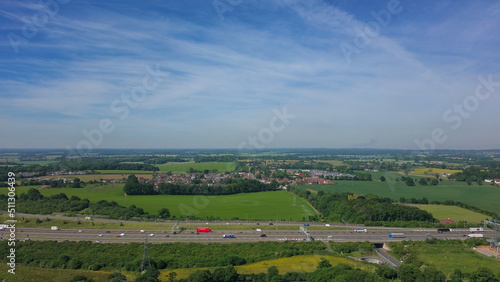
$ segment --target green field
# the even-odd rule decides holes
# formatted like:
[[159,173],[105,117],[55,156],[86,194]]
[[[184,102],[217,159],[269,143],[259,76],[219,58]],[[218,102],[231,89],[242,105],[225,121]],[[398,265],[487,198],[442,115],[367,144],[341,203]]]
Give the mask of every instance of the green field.
[[427,265],[434,265],[438,270],[442,271],[445,275],[449,276],[455,269],[459,269],[463,272],[470,273],[481,267],[486,267],[493,271],[493,273],[497,274],[500,267],[500,261],[492,257],[487,257],[476,252],[470,248],[460,244],[450,244],[446,245],[438,244],[428,244],[422,243],[415,246],[410,247],[413,253]]
[[455,221],[461,221],[465,220],[466,222],[473,223],[479,223],[489,216],[482,214],[462,208],[457,206],[435,205],[414,205],[421,209],[429,212],[437,219],[441,220],[450,218]]
[[[372,194],[397,200],[401,197],[419,199],[426,197],[429,201],[436,200],[442,201],[451,200],[463,202],[480,208],[500,214],[500,206],[495,199],[500,199],[500,188],[485,184],[481,185],[474,184],[468,185],[464,182],[451,181],[445,180],[438,186],[422,186],[418,184],[415,186],[407,186],[403,181],[395,182],[394,178],[402,176],[397,174],[379,172],[377,173],[371,173],[373,177],[374,181],[334,181],[335,185],[297,185],[296,187],[304,190],[308,189],[327,192],[350,192],[363,195]],[[382,175],[386,176],[387,181],[383,182],[377,179]]]
[[191,162],[187,163],[169,163],[156,166],[160,168],[160,172],[164,172],[171,171],[176,173],[183,172],[187,172],[191,168],[200,171],[207,170],[205,169],[211,170],[215,169],[220,172],[233,171],[235,170],[235,166],[233,162],[208,162],[198,163]]
[[[308,204],[305,200],[299,197],[295,197],[292,193],[285,191],[277,191],[253,193],[248,193],[220,196],[200,196],[178,195],[151,195],[129,196],[125,197],[123,191],[123,184],[110,184],[106,185],[89,185],[85,188],[78,189],[72,188],[60,188],[39,190],[43,195],[48,196],[61,193],[65,193],[69,197],[74,195],[83,199],[86,198],[93,202],[97,202],[101,200],[114,201],[121,205],[127,206],[134,205],[143,209],[151,214],[156,214],[160,208],[168,208],[172,215],[179,217],[186,215],[191,215],[199,217],[208,217],[212,216],[224,219],[230,219],[235,218],[253,220],[287,220],[302,221],[304,216],[307,219],[309,215],[315,215],[316,213]],[[25,193],[28,189],[34,187],[18,187],[16,191],[18,195]],[[0,190],[0,193],[5,194],[9,191],[5,188]]]

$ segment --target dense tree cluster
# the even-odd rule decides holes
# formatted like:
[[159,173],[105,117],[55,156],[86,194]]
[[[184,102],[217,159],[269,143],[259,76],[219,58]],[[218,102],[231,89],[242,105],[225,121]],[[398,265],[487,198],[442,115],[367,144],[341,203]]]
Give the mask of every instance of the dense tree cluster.
[[348,193],[341,193],[333,192],[325,193],[321,191],[315,195],[307,191],[298,190],[291,186],[290,190],[298,195],[307,199],[314,207],[320,211],[325,220],[337,222],[362,223],[385,221],[426,221],[431,222],[435,221],[432,214],[414,207],[407,206],[396,204],[389,198],[380,198],[374,195],[370,195],[366,197],[361,197]]
[[184,185],[173,183],[162,183],[158,184],[158,189],[155,189],[153,183],[139,183],[138,178],[134,175],[130,175],[128,178],[123,190],[127,195],[155,195],[159,194],[164,195],[225,195],[241,193],[246,193],[268,191],[274,191],[280,185],[276,182],[269,184],[265,184],[256,180],[244,179],[227,179],[222,183],[218,185],[208,186],[208,184],[200,185],[195,184],[191,185]]
[[491,179],[500,178],[500,165],[495,162],[489,163],[488,170],[477,166],[471,166],[465,169],[461,172],[456,173],[451,175],[449,179],[454,179],[458,181],[462,181],[467,182],[470,186],[474,182],[481,184],[484,179]]
[[[325,245],[320,242],[300,242],[295,243],[287,242],[260,242],[254,243],[210,244],[183,243],[155,244],[149,247],[149,252],[152,266],[157,269],[167,269],[205,267],[224,267],[257,262],[265,260],[309,254],[325,250]],[[16,262],[35,267],[99,270],[103,269],[110,270],[139,271],[142,259],[144,244],[140,243],[116,244],[98,244],[84,241],[76,242],[34,241],[16,242]],[[1,243],[0,248],[1,253],[8,253],[9,246]],[[0,261],[7,262],[8,258],[4,256]]]

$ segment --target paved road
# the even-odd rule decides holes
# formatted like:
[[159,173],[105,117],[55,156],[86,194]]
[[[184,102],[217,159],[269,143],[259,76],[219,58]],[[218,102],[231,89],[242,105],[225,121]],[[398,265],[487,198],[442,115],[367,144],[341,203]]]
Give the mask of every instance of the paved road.
[[[54,231],[46,229],[20,228],[16,230],[16,237],[21,240],[28,238],[31,240],[81,241],[118,242],[126,243],[131,242],[143,242],[145,237],[148,237],[148,241],[152,243],[181,242],[199,242],[203,243],[216,242],[244,242],[267,241],[278,241],[289,240],[304,241],[306,236],[298,230],[299,226],[297,226],[297,231],[291,230],[266,230],[262,232],[250,230],[215,230],[209,233],[198,233],[185,230],[177,234],[167,231],[150,231],[146,230],[142,232],[139,230],[105,230],[83,229],[84,230],[65,229]],[[367,228],[368,232],[363,232],[359,233],[351,231],[333,230],[309,230],[310,234],[315,240],[326,241],[346,242],[353,241],[367,241],[378,243],[406,240],[424,240],[427,238],[450,239],[465,239],[470,232],[467,230],[453,230],[452,232],[440,233],[426,229],[403,229],[385,228],[371,229]],[[405,234],[405,238],[389,238],[390,232],[401,232]],[[222,238],[222,234],[232,234],[237,238]],[[494,233],[491,231],[483,232],[486,238]],[[5,234],[1,237],[7,237],[7,231],[3,231]],[[267,237],[259,237],[264,233]],[[126,234],[122,236],[117,236],[121,234]]]

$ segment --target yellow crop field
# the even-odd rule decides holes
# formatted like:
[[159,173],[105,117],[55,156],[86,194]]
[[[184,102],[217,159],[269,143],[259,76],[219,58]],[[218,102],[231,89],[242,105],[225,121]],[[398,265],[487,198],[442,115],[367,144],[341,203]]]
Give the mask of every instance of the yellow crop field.
[[417,168],[413,170],[411,174],[414,175],[424,176],[428,175],[444,173],[449,173],[451,174],[461,172],[462,170],[443,169],[437,168]]
[[[340,263],[344,263],[356,268],[371,272],[375,272],[375,267],[353,260],[345,258],[325,255],[302,255],[290,257],[263,261],[246,265],[236,266],[235,268],[238,274],[266,273],[268,268],[275,265],[279,270],[279,274],[282,275],[288,272],[314,272],[322,258],[326,258],[332,266],[334,266]],[[187,268],[163,271],[161,274],[160,279],[166,279],[171,271],[177,273],[176,279],[183,279],[188,278],[188,276],[198,270],[211,269],[215,268],[204,268]]]

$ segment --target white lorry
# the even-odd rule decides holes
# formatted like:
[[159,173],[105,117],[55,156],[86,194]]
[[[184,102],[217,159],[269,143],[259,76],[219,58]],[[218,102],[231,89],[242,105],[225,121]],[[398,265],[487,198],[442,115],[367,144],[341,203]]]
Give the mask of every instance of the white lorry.
[[469,230],[471,232],[484,232],[484,228],[480,227],[470,227]]
[[485,236],[482,234],[468,234],[468,238],[482,238]]

